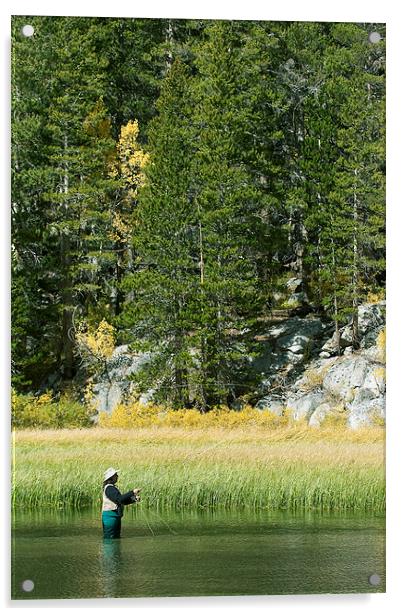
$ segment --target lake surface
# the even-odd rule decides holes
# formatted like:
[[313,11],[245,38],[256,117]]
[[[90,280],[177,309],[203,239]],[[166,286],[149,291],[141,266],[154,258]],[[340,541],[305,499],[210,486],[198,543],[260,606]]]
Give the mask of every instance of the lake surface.
[[[126,510],[122,524],[121,540],[103,540],[99,512],[93,510],[49,512],[15,512],[13,522],[12,557],[12,599],[23,599],[174,596],[305,594],[318,593],[358,593],[385,592],[385,518],[381,516],[360,516],[349,514],[323,514],[319,513],[293,514],[286,512],[215,511],[197,512],[158,512],[144,509],[141,504],[136,510]],[[27,593],[21,587],[26,579],[34,582],[34,589]],[[372,586],[368,579],[373,574],[379,575],[379,584]]]

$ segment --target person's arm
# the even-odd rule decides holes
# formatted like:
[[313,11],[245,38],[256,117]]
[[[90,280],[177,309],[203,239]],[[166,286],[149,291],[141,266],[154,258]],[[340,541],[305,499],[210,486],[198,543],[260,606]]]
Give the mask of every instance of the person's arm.
[[118,505],[127,505],[132,503],[136,501],[136,496],[132,490],[131,490],[124,494],[119,493],[121,492],[113,485],[111,484],[106,487],[105,493],[107,497],[114,503]]

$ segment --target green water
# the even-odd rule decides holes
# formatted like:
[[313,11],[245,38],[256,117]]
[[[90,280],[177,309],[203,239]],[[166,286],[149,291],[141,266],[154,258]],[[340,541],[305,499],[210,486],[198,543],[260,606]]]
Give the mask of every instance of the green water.
[[[385,521],[383,517],[312,513],[295,515],[287,512],[155,512],[140,507],[125,511],[121,540],[102,540],[99,512],[93,510],[62,512],[18,512],[14,515],[12,547],[12,598],[17,599],[226,595],[259,595],[307,593],[364,593],[385,591]],[[380,576],[380,585],[371,586],[368,579],[373,572]],[[22,589],[23,580],[33,580],[34,588],[30,593]]]

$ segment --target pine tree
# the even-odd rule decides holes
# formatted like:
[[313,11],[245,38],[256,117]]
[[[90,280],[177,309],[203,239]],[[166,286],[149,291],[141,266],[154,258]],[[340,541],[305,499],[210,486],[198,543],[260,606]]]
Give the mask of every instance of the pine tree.
[[242,62],[241,52],[242,46],[238,24],[227,22],[216,22],[206,28],[206,39],[199,49],[197,57],[199,75],[195,91],[195,121],[198,141],[193,165],[195,201],[199,227],[200,305],[198,312],[197,341],[200,350],[201,382],[200,408],[208,408],[216,404],[227,403],[233,391],[232,381],[238,370],[243,370],[251,342],[247,335],[261,309],[263,295],[260,289],[256,255],[256,240],[263,236],[265,228],[264,222],[261,218],[260,193],[250,172],[248,160],[244,153],[245,136],[250,119],[250,107],[245,102],[249,91],[244,92],[246,64]]
[[[45,56],[37,43],[37,34],[43,23],[43,18],[12,17],[12,53],[11,57],[12,95],[12,111],[11,186],[12,190],[11,209],[12,241],[11,247],[12,289],[11,305],[12,313],[11,331],[12,339],[12,383],[19,387],[37,387],[55,367],[55,340],[57,336],[57,308],[55,304],[56,295],[52,279],[56,266],[52,248],[46,240],[47,222],[45,214],[44,193],[52,188],[52,179],[47,170],[47,157],[46,110],[50,102],[49,92],[46,86],[48,79]],[[27,23],[33,24],[35,35],[31,38],[23,36],[22,27]]]
[[[288,26],[279,22],[252,22],[241,24],[239,39],[242,43],[240,51],[243,96],[240,104],[245,118],[242,134],[240,157],[250,177],[250,181],[258,193],[258,215],[262,224],[254,228],[253,236],[255,259],[259,280],[259,287],[264,296],[265,307],[262,316],[269,317],[276,303],[275,297],[287,266],[296,261],[293,254],[298,250],[293,245],[298,233],[295,212],[300,206],[294,191],[295,179],[298,175],[294,173],[295,160],[292,136],[294,129],[289,117],[294,116],[300,104],[289,87],[289,82],[294,83],[287,70],[289,57],[286,45],[286,31]],[[301,89],[298,83],[296,93]]]
[[335,24],[330,29],[330,43],[326,45],[323,64],[325,73],[320,91],[309,104],[308,133],[303,150],[303,157],[308,189],[308,226],[311,239],[315,238],[316,245],[309,244],[308,251],[314,258],[316,267],[311,281],[319,293],[319,300],[333,319],[338,333],[339,325],[351,317],[353,325],[353,343],[356,348],[359,344],[358,321],[358,307],[369,291],[378,285],[384,270],[384,134],[383,63],[381,45],[374,50],[368,39],[368,29],[351,24]]
[[152,351],[152,358],[142,375],[141,386],[156,386],[162,399],[177,407],[187,404],[189,396],[188,370],[193,362],[191,354],[193,319],[199,282],[196,250],[197,242],[197,228],[190,191],[189,170],[192,156],[189,93],[189,74],[185,64],[175,60],[165,80],[157,106],[159,114],[151,123],[149,130],[149,148],[150,162],[145,168],[146,180],[139,197],[139,204],[133,214],[133,246],[136,256],[133,272],[126,276],[125,287],[128,299],[120,321],[130,331],[135,348]]
[[[34,175],[38,179],[34,195],[29,195],[29,225],[34,224],[35,211],[39,214],[37,232],[40,255],[38,261],[39,289],[36,293],[40,312],[51,318],[45,327],[52,339],[50,356],[53,362],[62,364],[64,377],[69,380],[74,374],[74,314],[78,309],[86,313],[99,301],[102,290],[104,266],[109,259],[106,231],[109,227],[108,196],[111,181],[107,178],[109,153],[113,148],[107,112],[102,101],[105,61],[96,54],[94,42],[96,31],[93,21],[83,18],[37,18],[33,21],[35,32],[33,40],[23,42],[25,47],[30,44],[30,53],[22,59],[23,46],[18,37],[21,18],[15,20],[15,130],[27,123],[35,127],[35,121],[39,124],[36,146],[40,152],[27,160],[28,169],[22,179],[18,170],[13,188],[16,236],[20,236],[24,223],[20,221],[25,198],[19,188],[20,180],[26,190],[29,181],[29,168],[35,160]],[[25,84],[23,79],[28,71],[35,76]],[[14,149],[17,157],[20,150],[20,143]],[[23,96],[28,97],[23,106],[20,101]],[[38,345],[47,338],[41,334]],[[41,288],[46,291],[38,301]],[[26,273],[27,277],[35,279],[35,275]]]
[[334,34],[343,45],[350,45],[349,68],[340,78],[349,91],[340,104],[339,123],[337,133],[337,143],[340,153],[335,165],[335,185],[330,197],[340,209],[344,209],[349,223],[344,232],[344,246],[348,246],[349,250],[346,254],[346,266],[348,270],[347,283],[343,289],[348,308],[348,312],[352,319],[352,341],[355,348],[359,346],[358,306],[367,296],[368,290],[376,288],[376,278],[383,276],[385,265],[385,179],[384,175],[385,163],[385,133],[384,68],[383,43],[379,43],[376,49],[369,40],[369,28],[343,26],[338,28],[334,25]]
[[97,30],[96,47],[97,53],[106,60],[104,91],[104,103],[110,113],[113,137],[118,141],[122,125],[126,126],[129,121],[136,118],[142,128],[140,136],[142,143],[146,143],[146,132],[149,121],[153,118],[156,112],[155,104],[159,94],[161,76],[164,70],[165,62],[164,55],[160,50],[165,41],[165,20],[160,19],[102,18],[93,18]]

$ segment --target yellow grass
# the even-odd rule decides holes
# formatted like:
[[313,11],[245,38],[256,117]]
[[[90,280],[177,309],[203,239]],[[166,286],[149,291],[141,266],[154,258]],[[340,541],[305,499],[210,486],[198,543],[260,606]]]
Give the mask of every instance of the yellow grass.
[[309,508],[322,506],[329,509],[344,507],[384,510],[384,430],[378,427],[355,431],[340,429],[317,429],[294,425],[281,429],[270,430],[248,426],[229,429],[214,427],[203,429],[189,429],[169,427],[153,427],[128,430],[105,428],[53,430],[22,430],[15,433],[15,454],[16,460],[14,493],[16,505],[72,504],[77,506],[98,503],[103,470],[109,466],[120,468],[122,489],[139,486],[144,489],[144,501],[149,506],[193,507],[222,505],[233,506]]

